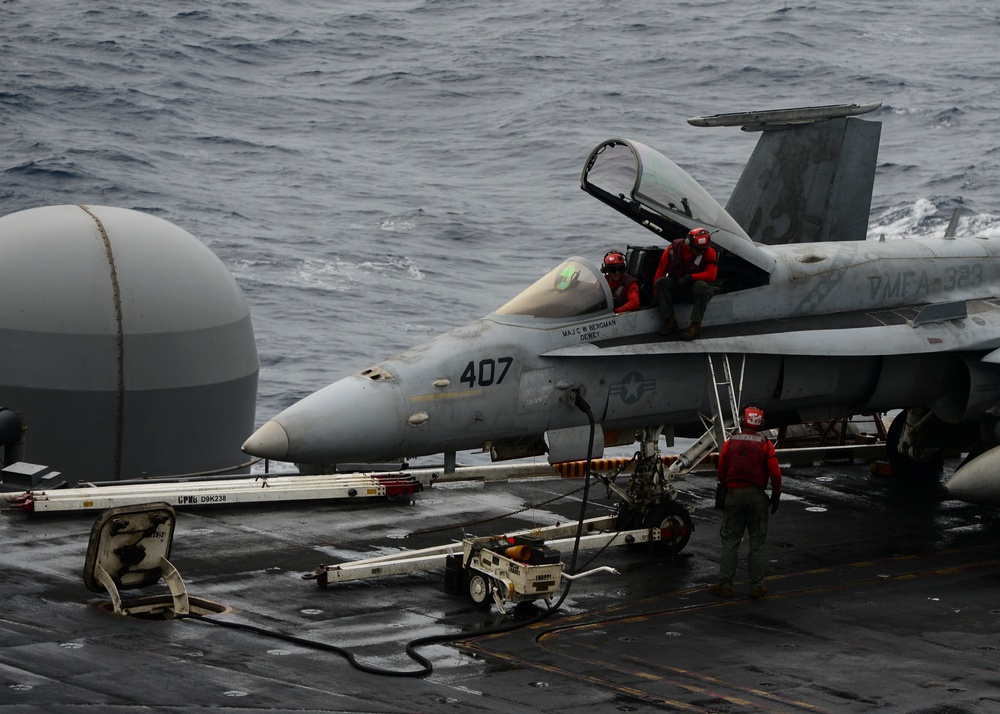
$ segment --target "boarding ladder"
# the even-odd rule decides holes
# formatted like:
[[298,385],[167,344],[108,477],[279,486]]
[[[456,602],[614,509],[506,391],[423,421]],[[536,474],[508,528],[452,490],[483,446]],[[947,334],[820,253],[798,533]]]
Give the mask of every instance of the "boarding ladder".
[[[738,384],[735,384],[728,354],[715,355],[706,354],[709,374],[712,380],[711,401],[712,414],[698,413],[706,432],[698,440],[684,451],[667,469],[667,478],[671,479],[677,475],[685,474],[691,471],[711,453],[718,450],[729,436],[739,429],[739,403],[742,391],[746,357],[742,354],[740,359]],[[727,401],[728,412],[731,416],[730,422],[726,420],[726,412],[723,408],[723,398]],[[717,374],[715,359],[719,359],[722,373],[721,380]]]

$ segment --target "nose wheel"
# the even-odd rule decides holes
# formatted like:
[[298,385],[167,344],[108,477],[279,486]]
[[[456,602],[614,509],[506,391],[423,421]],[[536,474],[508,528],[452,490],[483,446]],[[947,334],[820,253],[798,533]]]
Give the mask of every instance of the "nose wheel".
[[650,523],[649,527],[661,529],[661,540],[655,543],[654,547],[663,552],[673,554],[679,553],[687,544],[693,530],[693,523],[689,511],[681,504],[675,501],[668,501],[660,504],[654,508],[649,519]]
[[660,539],[651,542],[649,546],[654,553],[673,556],[680,552],[688,543],[693,527],[690,513],[677,499],[677,490],[674,482],[676,474],[686,467],[688,471],[707,455],[709,445],[714,443],[711,431],[672,463],[669,469],[665,467],[659,451],[658,442],[663,427],[657,427],[636,432],[641,444],[634,458],[635,468],[624,489],[608,483],[609,497],[613,489],[623,499],[619,508],[616,525],[617,531],[647,529],[659,531]]
[[661,539],[648,544],[657,555],[673,555],[679,553],[688,543],[694,527],[689,511],[681,504],[673,500],[652,503],[645,514],[634,509],[627,503],[621,504],[616,525],[618,530],[629,530],[641,528],[660,529]]

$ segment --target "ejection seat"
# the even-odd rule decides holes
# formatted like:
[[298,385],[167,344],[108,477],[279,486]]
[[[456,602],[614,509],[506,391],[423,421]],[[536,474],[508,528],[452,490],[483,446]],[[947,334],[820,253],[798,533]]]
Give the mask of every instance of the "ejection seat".
[[640,307],[645,308],[655,306],[656,302],[653,292],[653,284],[657,267],[664,248],[660,246],[628,246],[626,256],[627,272],[639,281],[640,291]]

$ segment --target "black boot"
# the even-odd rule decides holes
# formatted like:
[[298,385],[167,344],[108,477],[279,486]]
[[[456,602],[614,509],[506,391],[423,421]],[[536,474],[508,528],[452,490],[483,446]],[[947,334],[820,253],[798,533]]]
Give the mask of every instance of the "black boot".
[[658,330],[659,334],[666,336],[672,335],[678,328],[678,323],[674,317],[670,317],[665,319],[664,325]]
[[681,334],[681,338],[688,341],[696,339],[700,332],[700,322],[691,322],[689,326]]

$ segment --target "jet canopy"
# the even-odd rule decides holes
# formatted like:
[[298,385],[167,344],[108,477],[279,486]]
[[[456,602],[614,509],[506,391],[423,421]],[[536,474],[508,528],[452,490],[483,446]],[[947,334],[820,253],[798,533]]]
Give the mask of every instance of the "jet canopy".
[[686,172],[665,156],[645,145],[631,140],[611,139],[599,145],[591,154],[583,170],[580,186],[587,192],[669,241],[682,237],[692,228],[702,226],[711,230],[713,243],[765,272],[770,272],[774,265],[773,257],[761,250],[725,209]]
[[608,305],[604,281],[601,276],[578,258],[570,258],[559,265],[497,310],[498,315],[525,315],[540,318],[570,318],[606,310]]

